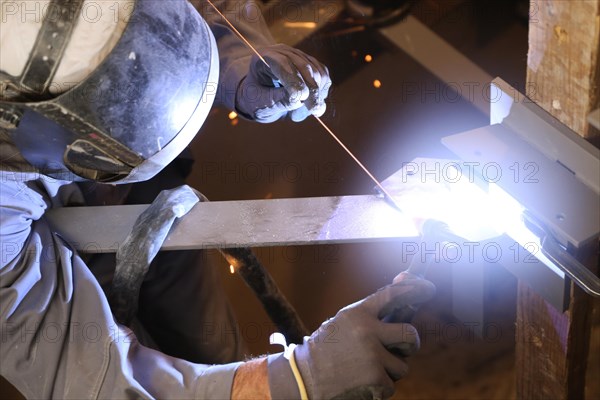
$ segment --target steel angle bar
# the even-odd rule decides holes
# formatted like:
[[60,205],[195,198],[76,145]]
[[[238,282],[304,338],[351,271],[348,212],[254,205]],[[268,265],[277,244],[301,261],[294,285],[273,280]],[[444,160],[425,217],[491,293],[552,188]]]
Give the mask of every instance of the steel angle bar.
[[470,102],[482,112],[488,116],[490,112],[490,101],[488,88],[493,77],[486,72],[421,22],[415,16],[409,16],[404,20],[397,24],[380,29],[379,31],[400,49],[409,55],[442,81],[459,91],[460,95]]
[[[374,195],[258,200],[207,202],[198,203],[189,213],[174,224],[161,249],[166,250],[281,246],[288,245],[331,244],[376,241],[388,239],[417,237],[418,233],[411,219],[393,208],[383,199]],[[126,205],[124,206],[70,207],[49,210],[46,215],[53,230],[80,252],[89,253],[114,253],[129,233],[137,217],[146,209],[148,205]]]

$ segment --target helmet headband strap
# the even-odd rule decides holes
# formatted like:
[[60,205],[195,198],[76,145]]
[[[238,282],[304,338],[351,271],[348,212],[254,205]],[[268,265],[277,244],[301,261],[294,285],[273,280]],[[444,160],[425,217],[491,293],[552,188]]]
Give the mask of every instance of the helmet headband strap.
[[43,96],[47,94],[51,82],[57,70],[69,40],[78,20],[84,0],[52,0],[49,5],[35,43],[20,79],[20,84],[25,90],[33,94]]

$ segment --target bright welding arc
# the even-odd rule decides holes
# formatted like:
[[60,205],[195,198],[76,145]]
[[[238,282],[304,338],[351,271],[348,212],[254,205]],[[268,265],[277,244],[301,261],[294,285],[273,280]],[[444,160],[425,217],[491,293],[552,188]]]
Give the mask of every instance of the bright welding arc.
[[[393,197],[374,176],[358,159],[320,118],[315,115],[312,115],[335,140],[351,157],[368,176],[377,186],[385,197],[391,202],[393,206],[400,210],[400,207]],[[269,69],[271,67],[256,49],[234,26],[228,19],[210,0],[206,0],[211,6],[232,29],[236,34],[257,56]]]

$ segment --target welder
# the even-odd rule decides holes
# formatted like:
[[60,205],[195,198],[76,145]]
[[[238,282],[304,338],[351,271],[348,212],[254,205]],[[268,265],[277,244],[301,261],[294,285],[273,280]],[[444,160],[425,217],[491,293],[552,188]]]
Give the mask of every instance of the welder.
[[223,330],[235,323],[213,270],[202,268],[185,252],[157,257],[144,284],[138,323],[130,329],[115,322],[103,289],[106,282],[105,263],[78,255],[44,219],[45,209],[70,205],[102,204],[140,194],[137,182],[181,176],[176,159],[195,136],[214,101],[248,119],[268,123],[285,117],[300,122],[310,115],[322,116],[331,81],[326,66],[297,49],[274,43],[256,6],[252,1],[219,1],[213,2],[259,50],[269,67],[248,49],[205,1],[120,0],[95,2],[86,0],[2,1],[0,39],[0,244],[1,248],[0,279],[0,373],[28,398],[335,398],[385,398],[394,392],[394,381],[407,374],[406,358],[419,348],[418,334],[410,323],[384,323],[383,309],[426,302],[434,293],[433,284],[422,279],[406,280],[386,287],[363,300],[345,308],[297,346],[269,356],[242,361],[238,335],[206,343],[200,330],[208,324]]

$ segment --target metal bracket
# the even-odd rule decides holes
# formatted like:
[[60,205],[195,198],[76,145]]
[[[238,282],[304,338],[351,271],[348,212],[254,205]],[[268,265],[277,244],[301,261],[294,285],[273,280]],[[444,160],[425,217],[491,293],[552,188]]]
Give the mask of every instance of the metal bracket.
[[[492,82],[491,125],[444,138],[443,143],[463,160],[471,165],[485,184],[496,185],[505,191],[524,207],[528,221],[534,220],[538,228],[536,233],[541,243],[537,257],[545,259],[547,263],[565,273],[587,292],[595,297],[600,295],[600,279],[584,267],[576,258],[597,249],[600,230],[600,151],[547,113],[534,103],[498,77]],[[490,176],[490,168],[494,174]]]

